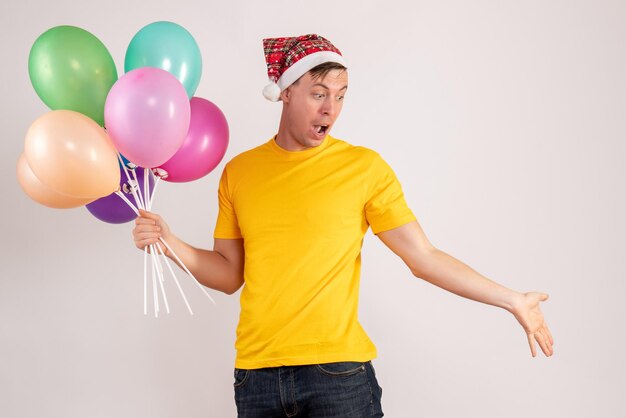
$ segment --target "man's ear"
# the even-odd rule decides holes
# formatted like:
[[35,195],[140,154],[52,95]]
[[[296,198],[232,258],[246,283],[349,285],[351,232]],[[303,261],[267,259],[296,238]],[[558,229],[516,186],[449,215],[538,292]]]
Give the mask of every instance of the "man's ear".
[[283,103],[288,103],[290,99],[291,93],[291,86],[289,86],[280,93],[280,98]]

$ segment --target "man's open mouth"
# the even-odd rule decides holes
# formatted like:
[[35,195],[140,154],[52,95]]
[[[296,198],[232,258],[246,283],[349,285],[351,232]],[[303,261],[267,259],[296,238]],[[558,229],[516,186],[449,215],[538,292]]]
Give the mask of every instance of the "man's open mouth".
[[315,133],[319,135],[325,135],[325,134],[328,129],[328,125],[314,125],[313,128]]

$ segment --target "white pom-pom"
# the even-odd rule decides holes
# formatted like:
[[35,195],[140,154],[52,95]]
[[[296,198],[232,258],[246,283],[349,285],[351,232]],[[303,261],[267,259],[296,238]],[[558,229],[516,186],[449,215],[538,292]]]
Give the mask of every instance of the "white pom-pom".
[[265,86],[263,90],[263,96],[267,99],[274,102],[278,101],[280,96],[281,91],[279,86],[275,82],[271,82],[271,83]]

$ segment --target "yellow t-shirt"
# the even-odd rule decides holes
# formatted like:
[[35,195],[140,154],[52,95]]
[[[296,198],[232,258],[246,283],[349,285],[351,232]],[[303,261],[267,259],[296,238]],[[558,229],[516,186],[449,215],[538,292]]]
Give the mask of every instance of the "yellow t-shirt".
[[243,238],[245,254],[244,275],[245,282],[240,295],[241,310],[236,335],[236,367],[242,369],[348,361],[367,361],[376,357],[376,348],[358,321],[358,303],[362,242],[368,227],[375,233],[394,228],[416,219],[406,202],[400,184],[391,168],[377,152],[327,135],[319,146],[300,151],[286,151],[272,139],[231,159],[223,170],[218,189],[219,212],[214,233],[215,238],[232,239]]

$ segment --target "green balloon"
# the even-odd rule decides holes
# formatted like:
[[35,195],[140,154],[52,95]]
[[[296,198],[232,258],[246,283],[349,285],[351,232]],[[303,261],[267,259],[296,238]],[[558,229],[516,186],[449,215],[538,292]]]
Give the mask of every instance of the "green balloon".
[[104,125],[104,107],[107,94],[117,79],[117,72],[115,64],[108,50],[100,40],[88,31],[74,26],[57,26],[48,30],[38,37],[31,49],[29,56],[29,76],[34,89],[45,104],[53,110],[64,109],[76,111],[88,116],[102,126]]

